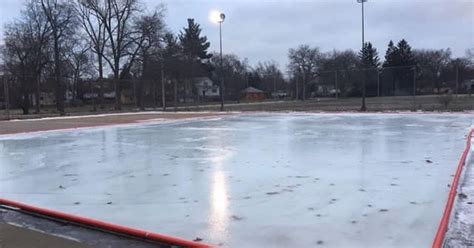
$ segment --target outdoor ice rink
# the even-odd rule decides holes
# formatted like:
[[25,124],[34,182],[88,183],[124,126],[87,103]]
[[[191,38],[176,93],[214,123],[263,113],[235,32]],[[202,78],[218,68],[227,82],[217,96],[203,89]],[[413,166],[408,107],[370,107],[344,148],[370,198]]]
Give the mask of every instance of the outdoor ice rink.
[[453,174],[465,145],[465,137],[474,120],[469,114],[263,114],[241,114],[205,120],[84,129],[80,130],[22,135],[7,135],[0,138],[0,194],[6,198],[42,207],[192,240],[198,237],[208,244],[229,247],[430,247],[443,212]]

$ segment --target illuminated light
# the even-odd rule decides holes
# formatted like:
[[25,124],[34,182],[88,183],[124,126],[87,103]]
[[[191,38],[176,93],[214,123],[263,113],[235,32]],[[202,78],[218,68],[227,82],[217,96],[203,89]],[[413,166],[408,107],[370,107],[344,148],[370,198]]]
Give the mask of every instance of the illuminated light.
[[216,10],[211,10],[213,11],[210,11],[209,15],[209,19],[212,23],[216,23],[217,24],[221,22],[223,22],[223,18],[225,18],[225,16],[223,16],[221,12]]

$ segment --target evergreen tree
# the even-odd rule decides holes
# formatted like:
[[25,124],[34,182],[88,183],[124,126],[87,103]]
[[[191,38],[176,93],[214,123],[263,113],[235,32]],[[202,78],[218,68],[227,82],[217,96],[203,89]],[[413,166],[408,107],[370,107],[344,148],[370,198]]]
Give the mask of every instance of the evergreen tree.
[[398,50],[398,49],[394,44],[392,40],[390,40],[385,56],[385,61],[383,65],[383,67],[387,67],[396,66],[396,63],[395,63]]
[[397,48],[397,54],[396,52],[397,58],[397,62],[399,66],[411,66],[416,64],[415,61],[413,53],[411,47],[405,39],[403,39],[398,43]]
[[183,50],[185,55],[192,59],[198,59],[202,60],[211,58],[212,55],[207,51],[211,44],[207,40],[207,36],[201,36],[201,29],[199,24],[195,23],[194,19],[188,19],[188,27],[181,31],[179,37]]
[[185,81],[183,85],[184,98],[185,102],[187,97],[190,94],[193,87],[190,80],[195,77],[210,76],[210,73],[212,70],[208,60],[213,56],[207,51],[210,46],[206,36],[201,36],[201,29],[199,24],[195,23],[194,19],[188,19],[188,26],[181,31],[179,35],[180,44],[182,48],[184,59],[182,66],[185,70],[185,76],[184,74]]
[[411,47],[405,39],[400,40],[397,45],[396,47],[392,41],[389,42],[385,57],[384,67],[393,67],[397,66],[401,67],[406,66],[411,66],[416,64],[415,61],[413,53]]
[[415,58],[413,53],[411,47],[405,39],[401,39],[398,43],[396,47],[392,41],[389,42],[385,57],[385,61],[383,67],[387,68],[386,73],[392,77],[392,90],[391,90],[393,94],[408,94],[412,93],[413,89],[413,79],[415,71],[414,72],[413,68],[416,64]]
[[370,42],[366,42],[363,47],[359,53],[359,58],[361,63],[364,68],[378,68],[380,65],[380,59],[379,59],[377,50],[373,46]]
[[172,79],[176,79],[180,78],[182,73],[180,69],[182,68],[181,63],[182,65],[182,48],[179,43],[178,39],[171,33],[167,33],[164,37],[164,47],[163,54],[165,74]]

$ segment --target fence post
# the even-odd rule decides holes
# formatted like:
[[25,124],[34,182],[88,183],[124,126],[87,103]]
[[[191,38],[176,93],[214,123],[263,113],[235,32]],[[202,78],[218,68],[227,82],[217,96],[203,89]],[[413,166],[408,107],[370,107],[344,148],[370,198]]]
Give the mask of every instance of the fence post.
[[166,94],[165,83],[164,70],[164,66],[162,61],[161,64],[161,83],[162,99],[162,105],[163,111],[166,111]]
[[176,112],[178,107],[177,105],[178,99],[178,95],[177,97],[178,91],[177,84],[177,80],[174,80],[174,111]]
[[5,102],[5,106],[6,110],[7,120],[10,120],[10,105],[9,94],[9,90],[8,81],[4,75],[3,80],[4,86]]
[[335,72],[335,96],[337,100],[338,98],[338,78],[337,69]]
[[455,94],[456,98],[458,97],[458,93],[459,77],[459,68],[456,64],[456,75]]
[[416,110],[416,66],[417,65],[413,66],[413,98],[414,110]]
[[376,68],[377,78],[377,97],[380,97],[380,73],[378,68]]
[[298,100],[299,98],[299,89],[298,87],[299,75],[296,76],[295,85],[295,100]]

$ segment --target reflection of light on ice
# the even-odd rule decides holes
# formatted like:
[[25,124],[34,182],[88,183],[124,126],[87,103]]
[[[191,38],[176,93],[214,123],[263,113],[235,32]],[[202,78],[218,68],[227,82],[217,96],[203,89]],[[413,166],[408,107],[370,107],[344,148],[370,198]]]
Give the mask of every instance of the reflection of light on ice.
[[210,148],[205,150],[210,155],[209,160],[211,162],[213,169],[211,189],[210,206],[210,214],[209,218],[210,228],[209,232],[211,239],[221,242],[225,242],[228,227],[229,217],[229,208],[228,187],[225,174],[223,170],[225,166],[225,161],[233,155],[233,151],[229,149],[223,148],[222,140],[226,140],[222,136],[222,131],[214,130],[213,131],[220,138],[215,140],[210,140]]
[[216,166],[216,169],[221,169],[222,164],[227,158],[231,156],[232,152],[228,150],[222,149],[218,149],[220,150],[215,150],[213,151],[220,154],[218,155],[213,155],[210,157],[210,161]]
[[228,223],[228,205],[229,205],[227,189],[226,180],[224,173],[220,169],[214,172],[213,178],[213,182],[211,190],[211,213],[210,211],[211,236],[216,240],[222,240],[223,236],[226,232],[227,227]]

